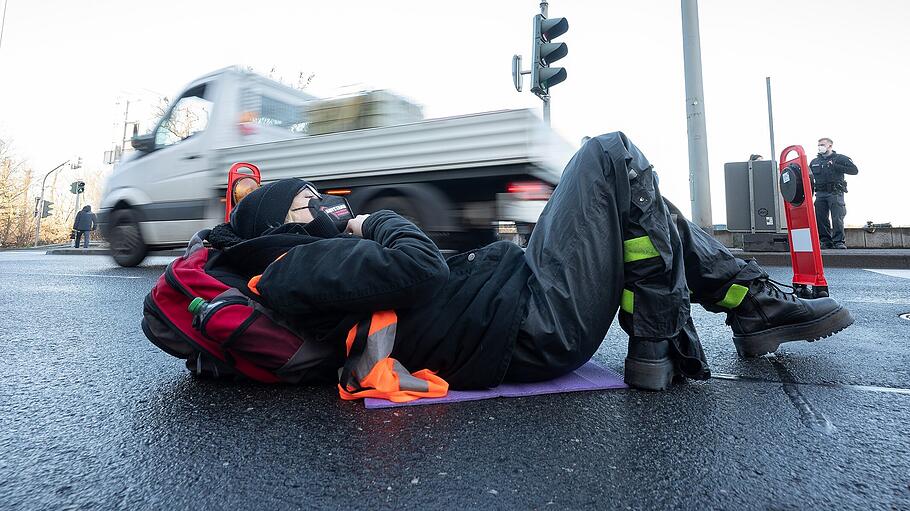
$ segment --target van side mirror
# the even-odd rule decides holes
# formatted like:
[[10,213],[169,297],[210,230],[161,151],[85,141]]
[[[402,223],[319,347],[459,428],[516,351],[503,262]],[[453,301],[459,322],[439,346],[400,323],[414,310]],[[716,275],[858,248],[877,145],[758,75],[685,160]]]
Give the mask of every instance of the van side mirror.
[[153,132],[145,135],[134,135],[131,139],[131,145],[136,150],[145,153],[149,153],[155,151],[155,136]]

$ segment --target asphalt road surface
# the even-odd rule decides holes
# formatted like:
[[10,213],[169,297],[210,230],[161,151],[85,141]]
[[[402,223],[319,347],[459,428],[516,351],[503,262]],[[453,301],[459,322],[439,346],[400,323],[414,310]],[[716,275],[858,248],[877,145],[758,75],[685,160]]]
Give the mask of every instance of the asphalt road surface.
[[[910,311],[910,271],[884,273],[839,268],[827,272],[833,295],[851,308],[857,324],[842,333],[818,343],[786,343],[776,355],[754,360],[738,360],[722,316],[693,309],[716,379],[687,384],[662,393],[614,390],[371,411],[358,402],[342,402],[334,389],[194,381],[180,363],[148,343],[140,329],[141,302],[168,260],[154,257],[138,268],[120,269],[104,256],[48,256],[36,251],[0,251],[0,508],[5,509],[640,509],[910,509],[910,321],[898,317]],[[626,339],[616,326],[595,358],[621,372]],[[789,269],[774,268],[774,277],[787,282]]]

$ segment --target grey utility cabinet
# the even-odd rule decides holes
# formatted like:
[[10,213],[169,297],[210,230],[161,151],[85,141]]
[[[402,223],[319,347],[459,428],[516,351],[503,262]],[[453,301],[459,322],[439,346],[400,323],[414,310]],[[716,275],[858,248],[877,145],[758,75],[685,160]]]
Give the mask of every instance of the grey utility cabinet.
[[780,195],[777,172],[772,161],[766,160],[727,163],[724,165],[727,230],[731,232],[752,233],[780,233],[786,231],[786,220],[783,207],[783,201]]

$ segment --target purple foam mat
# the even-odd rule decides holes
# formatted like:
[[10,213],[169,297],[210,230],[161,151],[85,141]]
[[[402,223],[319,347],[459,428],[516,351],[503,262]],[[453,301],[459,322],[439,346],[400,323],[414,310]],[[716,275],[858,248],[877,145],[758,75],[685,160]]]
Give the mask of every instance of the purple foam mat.
[[403,403],[398,403],[383,399],[369,398],[364,400],[367,409],[376,409],[406,406],[412,406],[480,400],[501,397],[518,397],[570,392],[627,388],[621,375],[593,361],[589,361],[584,365],[571,373],[552,380],[534,383],[504,383],[497,387],[485,390],[467,391],[450,390],[446,396],[441,398],[425,398]]

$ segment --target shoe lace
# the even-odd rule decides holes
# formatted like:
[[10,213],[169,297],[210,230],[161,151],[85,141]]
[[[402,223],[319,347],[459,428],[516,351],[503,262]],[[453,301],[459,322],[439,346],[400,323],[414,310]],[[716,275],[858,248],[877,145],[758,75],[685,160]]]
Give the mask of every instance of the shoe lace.
[[[793,286],[776,281],[768,277],[760,277],[757,281],[762,287],[762,291],[767,293],[772,296],[783,300],[796,302],[798,299],[795,288]],[[781,287],[788,288],[789,292],[784,291]]]
[[[779,282],[768,277],[760,277],[753,282],[761,288],[756,292],[763,292],[775,298],[787,301],[798,302],[798,297],[793,286]],[[725,323],[732,326],[733,318],[733,314],[728,314]],[[783,290],[782,287],[791,290],[788,292]]]

